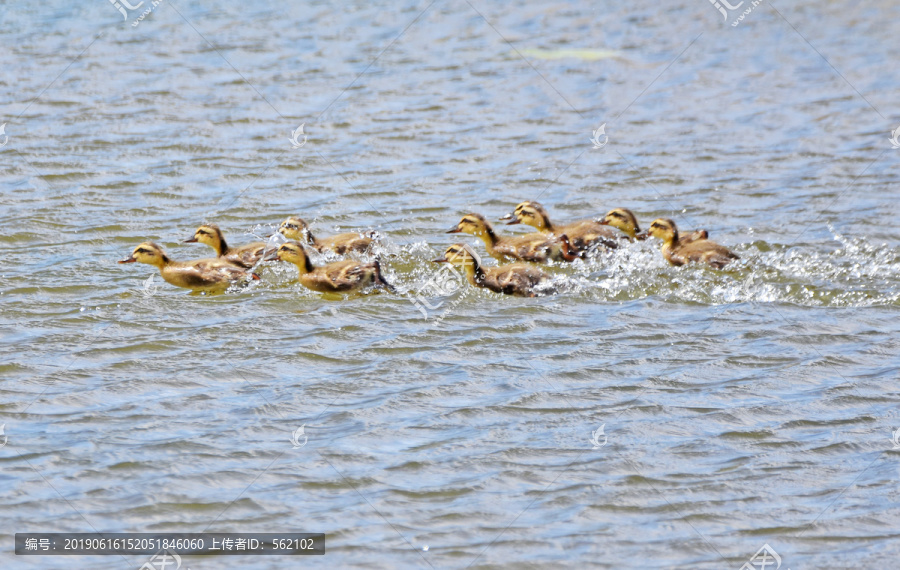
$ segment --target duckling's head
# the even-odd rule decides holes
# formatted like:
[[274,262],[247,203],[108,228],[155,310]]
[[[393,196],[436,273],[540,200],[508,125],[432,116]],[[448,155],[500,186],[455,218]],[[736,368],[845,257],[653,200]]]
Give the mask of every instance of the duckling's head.
[[607,213],[599,222],[604,225],[609,225],[618,229],[633,238],[640,230],[638,221],[633,212],[625,208],[616,208]]
[[303,271],[308,272],[314,269],[308,256],[302,245],[297,242],[288,242],[283,244],[274,252],[263,259],[269,261],[286,261],[294,264]]
[[169,262],[168,258],[161,247],[154,243],[150,242],[144,242],[137,246],[133,251],[130,257],[119,261],[119,263],[131,263],[138,262],[156,266],[162,266]]
[[486,234],[493,235],[494,233],[492,227],[485,217],[480,214],[474,213],[464,215],[457,225],[445,233],[466,233],[478,236]]
[[218,226],[213,224],[203,224],[195,232],[192,238],[187,239],[184,243],[194,243],[199,242],[210,246],[214,248],[219,249],[221,243],[224,242],[223,234]]
[[434,260],[435,263],[449,263],[454,266],[459,267],[471,267],[473,268],[480,267],[481,260],[478,255],[469,245],[458,243],[450,246],[445,252],[444,257]]
[[676,242],[678,239],[678,230],[673,220],[664,218],[658,218],[651,223],[648,232],[650,236],[661,239],[663,242],[668,243]]
[[551,227],[548,214],[542,205],[537,202],[531,201],[526,201],[519,204],[515,209],[513,213],[503,217],[501,220],[509,220],[508,225],[518,224],[520,223],[532,226],[540,230],[547,229]]
[[308,224],[303,220],[296,216],[292,216],[280,224],[278,231],[279,232],[289,239],[301,241],[307,241],[309,234]]

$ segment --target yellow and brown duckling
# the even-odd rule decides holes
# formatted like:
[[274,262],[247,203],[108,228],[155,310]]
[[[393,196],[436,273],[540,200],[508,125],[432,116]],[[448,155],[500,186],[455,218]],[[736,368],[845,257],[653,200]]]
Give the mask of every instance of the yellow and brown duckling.
[[355,292],[369,285],[381,286],[393,292],[397,291],[383,278],[379,261],[364,264],[349,260],[335,262],[319,267],[315,267],[301,244],[297,242],[287,242],[265,258],[268,261],[280,260],[290,262],[297,266],[299,273],[299,280],[302,285],[314,291],[325,293],[348,293]]
[[449,263],[455,267],[462,268],[469,283],[475,286],[485,288],[495,292],[511,295],[530,297],[553,292],[551,288],[544,287],[540,292],[536,290],[539,286],[547,284],[551,278],[549,274],[533,266],[522,263],[517,263],[495,267],[483,267],[479,257],[470,246],[463,244],[454,244],[446,250],[444,257],[433,261],[438,263],[443,262]]
[[600,246],[610,249],[618,247],[618,240],[621,236],[611,228],[594,220],[584,220],[562,225],[553,225],[546,210],[540,203],[533,201],[526,201],[519,204],[512,213],[500,218],[504,221],[509,220],[508,225],[523,223],[534,227],[541,233],[558,236],[565,234],[575,249],[582,251]]
[[343,233],[327,238],[317,238],[311,232],[307,223],[297,216],[292,216],[283,222],[279,227],[278,231],[289,239],[307,243],[319,252],[331,251],[341,255],[351,252],[365,253],[370,252],[374,242],[372,233],[365,235],[358,233]]
[[740,258],[727,248],[707,239],[701,239],[686,243],[679,240],[679,234],[675,224],[671,219],[658,218],[651,224],[648,232],[650,236],[661,239],[663,243],[661,250],[664,256],[672,265],[679,266],[689,262],[702,262],[718,269],[722,268],[733,260]]
[[[599,223],[617,228],[632,239],[644,240],[650,236],[646,233],[642,234],[636,217],[630,209],[622,208],[616,208],[607,213],[600,221]],[[685,233],[679,233],[679,242],[684,244],[699,240],[708,238],[708,231],[701,229]]]
[[230,247],[226,242],[223,234],[219,227],[213,224],[204,224],[199,227],[191,238],[187,239],[184,243],[202,243],[210,246],[216,251],[218,258],[245,268],[253,268],[263,256],[267,243],[257,242],[238,247]]
[[259,280],[258,276],[220,258],[212,258],[181,262],[173,261],[168,257],[160,246],[151,242],[143,242],[135,248],[130,256],[118,263],[131,263],[138,262],[156,266],[164,280],[172,285],[198,291],[203,291],[217,293],[225,291],[230,285],[249,278]]
[[572,261],[581,255],[570,243],[567,236],[563,235],[558,237],[535,233],[514,237],[499,237],[484,216],[474,213],[463,216],[458,224],[445,233],[467,233],[483,239],[488,254],[502,261],[519,260],[543,263],[549,261]]

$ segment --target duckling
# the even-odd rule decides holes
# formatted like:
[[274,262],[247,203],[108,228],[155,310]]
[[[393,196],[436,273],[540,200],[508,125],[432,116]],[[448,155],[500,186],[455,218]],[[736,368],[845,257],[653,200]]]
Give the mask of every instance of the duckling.
[[661,249],[664,256],[672,265],[681,266],[688,262],[704,262],[715,268],[720,269],[739,256],[735,254],[725,247],[706,239],[701,239],[688,243],[679,242],[679,234],[675,224],[671,219],[658,218],[650,225],[649,235],[663,240],[663,244]]
[[[605,217],[598,222],[604,225],[609,225],[620,230],[632,239],[645,240],[649,236],[645,233],[641,234],[636,216],[629,209],[623,208],[616,208],[607,213]],[[708,238],[708,231],[701,229],[684,234],[679,234],[679,243],[686,244],[695,241]]]
[[170,259],[159,245],[151,242],[144,242],[136,247],[130,257],[119,261],[119,263],[131,263],[138,262],[156,266],[165,281],[175,286],[200,291],[204,291],[216,293],[222,292],[232,284],[247,278],[258,280],[258,276],[228,262],[220,258],[213,258],[182,262],[177,262]]
[[[518,263],[494,267],[482,267],[480,258],[470,246],[463,244],[454,244],[446,250],[444,257],[433,261],[437,263],[444,262],[464,268],[467,280],[474,286],[486,288],[494,292],[517,296],[534,297],[538,295],[536,287],[545,283],[550,279],[550,275],[539,269],[523,263]],[[554,291],[549,289],[540,293],[551,293]]]
[[574,248],[581,251],[597,246],[615,249],[618,245],[617,241],[621,237],[616,231],[594,220],[583,220],[560,226],[553,225],[543,205],[533,201],[526,201],[521,203],[516,207],[514,212],[501,218],[502,221],[509,220],[508,225],[523,223],[534,227],[540,232],[545,234],[556,235],[566,234]]
[[319,252],[330,251],[341,255],[351,252],[367,253],[372,249],[374,232],[364,235],[357,233],[343,233],[327,238],[316,238],[309,229],[308,224],[297,216],[292,216],[283,222],[277,230],[289,239],[307,243]]
[[209,224],[204,224],[197,229],[192,237],[184,241],[184,243],[201,243],[211,246],[217,253],[218,258],[248,269],[253,267],[262,258],[267,243],[257,242],[234,248],[228,246],[220,229],[217,225]]
[[335,262],[319,267],[314,267],[300,242],[288,242],[283,244],[274,252],[264,259],[268,261],[278,260],[291,262],[296,265],[299,271],[299,280],[302,285],[314,291],[325,293],[348,293],[360,290],[370,284],[384,287],[393,293],[397,291],[383,278],[379,261],[363,264],[348,260]]
[[557,237],[536,233],[529,234],[519,237],[498,237],[491,224],[480,214],[473,213],[465,215],[455,227],[445,233],[468,233],[481,238],[484,242],[487,250],[490,255],[502,261],[511,260],[521,260],[542,263],[550,260],[557,261],[571,261],[580,256],[579,252],[572,247],[566,235]]

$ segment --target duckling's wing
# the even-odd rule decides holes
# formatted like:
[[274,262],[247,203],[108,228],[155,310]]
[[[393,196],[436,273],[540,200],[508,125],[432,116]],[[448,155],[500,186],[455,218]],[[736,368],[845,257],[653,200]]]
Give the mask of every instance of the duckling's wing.
[[621,233],[608,225],[604,225],[592,220],[585,220],[570,224],[560,230],[556,230],[558,235],[565,234],[569,239],[573,247],[577,249],[582,250],[597,246],[601,246],[611,249],[617,248]]
[[231,281],[237,280],[247,276],[247,272],[242,268],[218,259],[214,259],[198,264],[195,266],[200,274],[209,276],[216,279],[225,279]]
[[739,257],[723,246],[708,240],[699,240],[687,244],[679,249],[679,253],[689,260],[697,262],[704,262],[715,268],[722,268],[734,259],[738,259]]
[[174,264],[168,267],[166,271],[171,279],[175,280],[177,285],[192,288],[199,288],[212,285],[227,283],[239,280],[247,276],[247,272],[242,268],[219,259],[206,259],[190,262]]
[[370,247],[372,243],[371,237],[363,236],[357,233],[344,233],[325,239],[319,240],[324,249],[329,249],[341,255],[351,252],[366,252]]
[[705,257],[705,262],[715,268],[720,269],[724,267],[733,260],[740,259],[740,257],[723,246],[718,246],[715,251],[710,251]]
[[224,258],[226,261],[244,268],[252,268],[262,257],[267,244],[262,242],[257,242],[236,248],[232,248]]
[[522,264],[511,264],[513,265],[502,266],[489,273],[489,277],[491,277],[497,288],[493,290],[507,294],[533,296],[533,289],[547,278],[546,274],[538,269]]
[[357,288],[373,275],[374,269],[371,264],[363,265],[353,261],[348,260],[332,263],[317,269],[313,273],[307,274],[316,279],[319,283],[328,287],[335,291],[347,291]]
[[500,257],[498,258],[509,257],[515,259],[521,259],[520,250],[519,252],[520,246],[515,240],[504,240],[495,244],[492,251],[490,252],[493,257]]
[[[511,251],[508,255],[517,259],[538,262],[543,262],[549,259],[559,260],[563,257],[561,251],[562,244],[555,238],[549,238],[545,235],[540,233],[535,233],[506,240],[500,244]],[[500,250],[496,246],[495,250]]]
[[373,243],[373,238],[370,236],[360,236],[358,235],[353,241],[348,244],[349,250],[364,253],[370,251],[372,247]]
[[238,252],[240,259],[246,263],[250,263],[252,268],[262,257],[267,246],[267,244],[263,242],[253,242],[255,243],[248,244],[239,248]]
[[690,252],[686,252],[681,248],[670,248],[668,249],[663,249],[663,254],[666,260],[671,264],[675,266],[682,266],[690,260]]

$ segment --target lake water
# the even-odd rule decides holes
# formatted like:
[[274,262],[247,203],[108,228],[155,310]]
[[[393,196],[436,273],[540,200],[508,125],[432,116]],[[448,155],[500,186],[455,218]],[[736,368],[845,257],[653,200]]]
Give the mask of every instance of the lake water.
[[[888,141],[897,121],[900,4],[886,0],[763,2],[732,27],[752,2],[723,15],[707,0],[569,3],[558,2],[240,3],[148,2],[123,17],[112,3],[51,1],[2,7],[3,123],[0,259],[0,425],[0,543],[3,568],[139,568],[147,557],[30,557],[11,554],[15,532],[319,532],[327,534],[324,557],[185,557],[183,568],[628,568],[739,568],[767,544],[783,568],[886,568],[900,555],[900,456],[891,436],[900,426],[900,241],[897,150]],[[497,219],[525,199],[539,200],[560,220],[596,217],[617,206],[635,210],[644,226],[663,215],[685,228],[701,227],[742,257],[725,271],[667,265],[653,242],[638,243],[588,262],[549,267],[567,292],[530,300],[466,288],[412,302],[438,271],[431,261],[457,240],[484,248],[474,237],[443,234],[469,211]],[[386,274],[399,290],[331,300],[297,285],[294,270],[270,264],[251,287],[215,297],[169,287],[149,265],[117,265],[142,240],[158,241],[176,259],[207,257],[208,247],[182,243],[202,221],[217,222],[236,245],[264,236],[291,214],[300,214],[320,233],[376,229]]]

